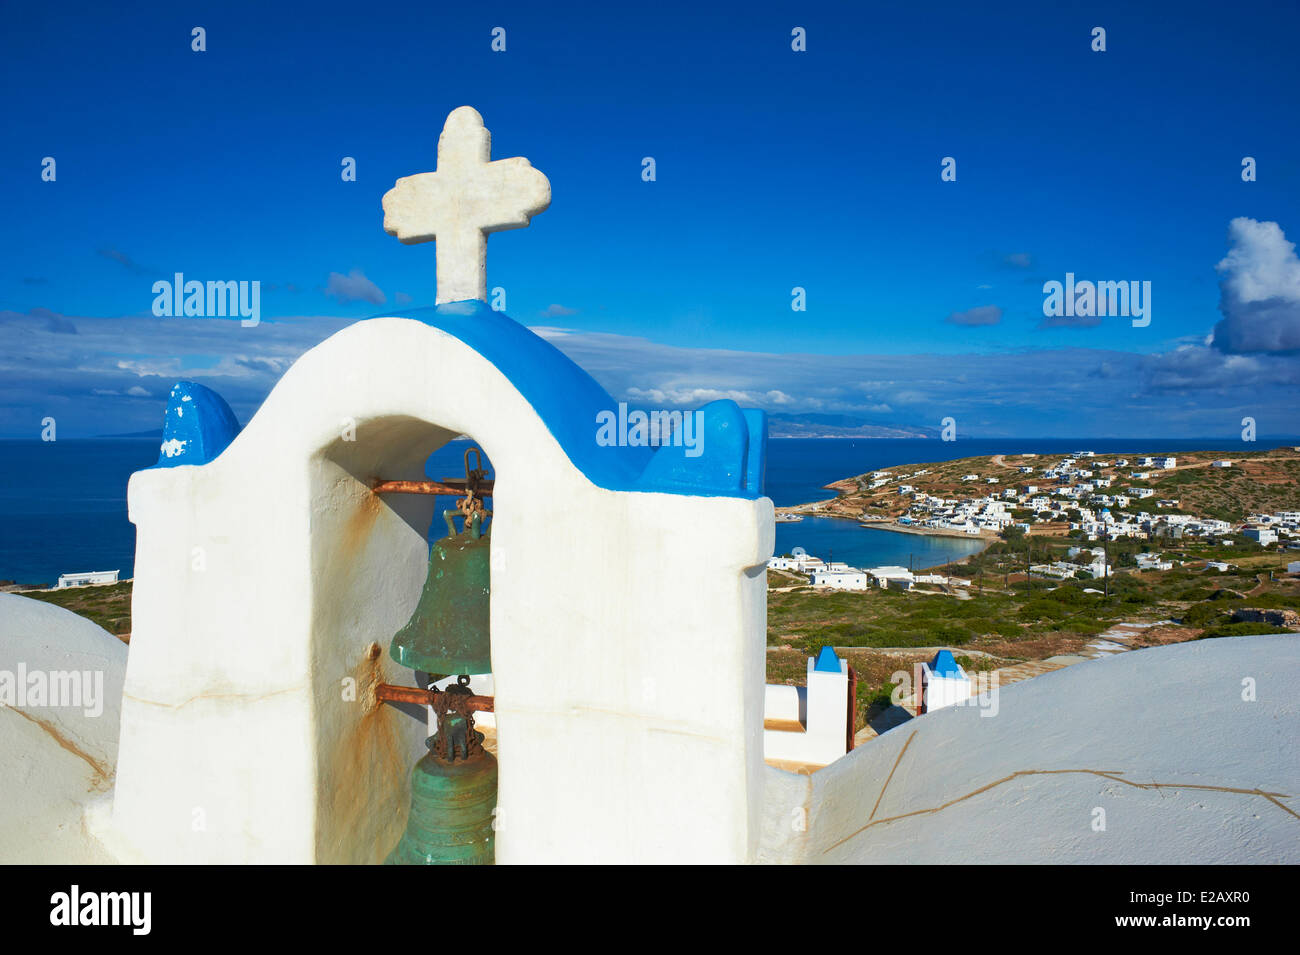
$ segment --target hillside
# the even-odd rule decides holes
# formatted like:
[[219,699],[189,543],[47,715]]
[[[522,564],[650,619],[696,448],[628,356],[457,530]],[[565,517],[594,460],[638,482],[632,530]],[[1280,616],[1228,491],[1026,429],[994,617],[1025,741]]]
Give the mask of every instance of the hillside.
[[22,596],[54,604],[79,615],[127,641],[131,625],[131,601],[133,582],[129,580],[112,585],[81,587],[51,590],[28,590],[22,592]]
[[[1157,471],[1137,466],[1137,460],[1155,453],[1139,449],[1130,453],[1108,453],[1097,456],[1094,476],[1114,479],[1108,493],[1123,493],[1125,488],[1152,488],[1155,497],[1135,502],[1130,510],[1156,511],[1155,499],[1177,499],[1177,507],[1161,509],[1165,513],[1185,513],[1239,523],[1252,514],[1300,510],[1300,451],[1290,446],[1267,450],[1239,452],[1211,451],[1177,452],[1177,466],[1171,470]],[[901,484],[943,498],[969,498],[1033,484],[1046,494],[1059,483],[1041,476],[1043,471],[1057,463],[1058,457],[1042,455],[996,455],[964,458],[951,461],[899,465],[887,468],[892,481],[872,490],[873,472],[852,476],[826,486],[840,496],[816,507],[819,514],[856,518],[864,515],[894,518],[905,512],[911,496],[898,492]],[[1211,467],[1212,462],[1226,458],[1232,462],[1229,468]],[[1132,479],[1132,472],[1152,470],[1148,479]],[[1119,459],[1128,459],[1128,467],[1114,466]],[[961,480],[970,473],[978,476],[978,480]],[[1032,473],[1021,473],[1020,467],[1033,467]],[[810,511],[807,506],[783,510]]]

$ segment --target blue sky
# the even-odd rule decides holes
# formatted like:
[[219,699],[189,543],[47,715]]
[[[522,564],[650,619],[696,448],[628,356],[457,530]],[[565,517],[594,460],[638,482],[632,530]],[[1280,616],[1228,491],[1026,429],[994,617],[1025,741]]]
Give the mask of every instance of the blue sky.
[[[354,320],[433,303],[434,244],[405,246],[383,233],[380,198],[398,177],[434,169],[440,123],[454,106],[474,104],[493,133],[493,158],[524,154],[551,179],[554,203],[526,230],[495,234],[489,244],[488,285],[506,288],[508,312],[580,360],[617,398],[676,408],[724,395],[780,413],[837,413],[898,427],[934,427],[951,415],[967,435],[1178,437],[1235,433],[1250,414],[1263,434],[1293,433],[1300,368],[1300,136],[1295,123],[1300,15],[1294,2],[1240,6],[1184,4],[928,4],[905,10],[836,4],[469,4],[321,4],[309,15],[262,4],[27,5],[9,10],[0,49],[4,122],[0,183],[7,223],[0,241],[0,436],[36,437],[47,414],[66,436],[156,428],[171,381],[190,377],[226,394],[244,422],[297,354]],[[1143,329],[1120,317],[1052,326],[1042,318],[1043,283],[1072,271],[1079,279],[1151,281],[1152,323]],[[152,317],[152,283],[180,270],[189,278],[262,282],[262,324]],[[356,157],[357,182],[340,180],[343,156]],[[940,181],[942,157],[957,159],[957,181]],[[1242,157],[1257,159],[1258,181],[1241,181]],[[792,287],[806,288],[807,312],[790,310]],[[207,51],[191,51],[190,29],[207,29]],[[807,52],[790,50],[794,26],[807,29]],[[641,181],[642,157],[655,157],[657,181]],[[40,180],[44,156],[56,158],[57,181]],[[494,26],[506,28],[506,52],[490,50]],[[1106,52],[1091,50],[1093,27],[1106,28]]]

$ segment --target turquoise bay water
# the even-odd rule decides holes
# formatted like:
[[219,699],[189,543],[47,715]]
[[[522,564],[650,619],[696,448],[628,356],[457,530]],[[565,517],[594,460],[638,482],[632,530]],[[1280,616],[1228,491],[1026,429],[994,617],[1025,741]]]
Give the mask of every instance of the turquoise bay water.
[[795,546],[801,546],[810,554],[826,560],[841,561],[860,568],[892,565],[922,569],[961,559],[984,548],[985,542],[977,538],[970,539],[903,533],[876,528],[866,528],[851,520],[831,518],[807,518],[797,523],[777,523],[775,554],[789,554]]
[[[157,438],[41,441],[0,441],[0,579],[51,584],[64,572],[119,569],[124,579],[132,575],[136,528],[127,520],[126,489],[131,472],[153,465],[159,455]],[[771,439],[765,490],[777,505],[789,505],[833,497],[822,484],[875,469],[995,453],[1033,453],[1059,455],[1083,448],[1104,452],[1152,453],[1203,450],[1241,451],[1240,443],[1215,439],[1166,440],[994,439],[945,443],[931,439]],[[809,553],[863,567],[890,564],[932,567],[979,549],[978,541],[904,534],[860,527],[854,521],[810,518],[798,523],[776,525],[776,553],[802,545]],[[452,442],[432,456],[425,470],[434,479],[462,475],[465,442]],[[433,536],[440,536],[446,528],[437,519]],[[1260,441],[1259,450],[1273,446]]]

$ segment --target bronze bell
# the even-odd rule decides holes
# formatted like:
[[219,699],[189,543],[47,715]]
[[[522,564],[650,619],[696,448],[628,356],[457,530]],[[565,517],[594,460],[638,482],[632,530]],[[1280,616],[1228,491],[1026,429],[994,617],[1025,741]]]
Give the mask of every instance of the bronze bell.
[[432,694],[438,733],[426,741],[430,751],[416,764],[411,776],[412,803],[403,837],[385,859],[386,864],[406,865],[493,864],[495,847],[495,815],[498,772],[497,759],[483,748],[483,735],[474,730],[468,678],[462,675],[460,684]]
[[483,513],[480,509],[464,514],[465,528],[458,534],[454,521],[457,511],[444,511],[449,535],[432,544],[426,581],[418,603],[408,623],[394,636],[390,648],[391,657],[405,667],[435,675],[483,674],[491,671],[489,627],[490,577],[489,535],[482,529]]

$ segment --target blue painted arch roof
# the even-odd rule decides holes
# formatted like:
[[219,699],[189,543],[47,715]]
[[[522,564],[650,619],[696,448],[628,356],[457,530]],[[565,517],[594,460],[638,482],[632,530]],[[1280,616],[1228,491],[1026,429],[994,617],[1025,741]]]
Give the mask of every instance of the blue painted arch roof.
[[[530,403],[570,460],[593,484],[610,490],[660,492],[702,496],[726,496],[753,499],[763,496],[767,432],[764,411],[740,408],[731,400],[714,401],[697,410],[681,411],[671,438],[654,447],[643,441],[632,412],[611,397],[587,372],[542,337],[480,301],[464,301],[409,311],[402,316],[439,329],[461,341],[492,363]],[[173,389],[165,419],[164,452],[157,466],[206,463],[217,458],[240,428],[228,406],[214,391],[184,381]],[[601,422],[614,417],[616,441],[601,439]]]
[[674,440],[657,447],[602,443],[597,438],[601,416],[615,415],[623,422],[619,404],[583,369],[542,337],[482,302],[473,300],[412,310],[400,316],[420,321],[458,338],[497,367],[532,406],[575,466],[595,485],[617,491],[650,491],[708,496],[731,496],[751,499],[763,496],[766,444],[766,416],[761,410],[741,409],[731,400],[716,401],[688,413],[697,415],[685,437],[698,440],[698,452]]

